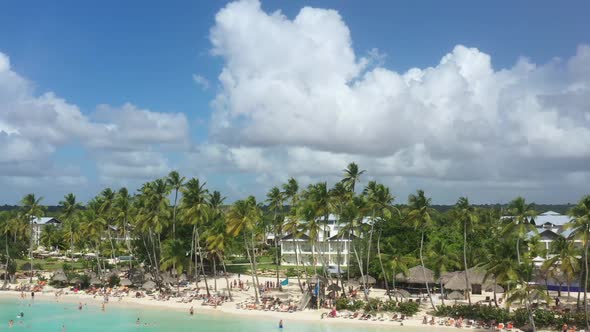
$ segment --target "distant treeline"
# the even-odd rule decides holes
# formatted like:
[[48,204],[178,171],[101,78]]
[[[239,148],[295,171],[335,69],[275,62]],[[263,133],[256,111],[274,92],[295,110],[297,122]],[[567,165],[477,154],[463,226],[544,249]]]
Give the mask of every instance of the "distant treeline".
[[[562,214],[567,214],[568,210],[572,208],[575,205],[567,203],[569,204],[534,204],[535,210],[540,213],[548,211],[553,211]],[[507,208],[507,204],[473,204],[474,207],[489,209],[495,208],[496,209],[500,209]],[[55,206],[50,205],[46,207],[46,216],[53,216],[57,215],[60,211],[60,206]],[[447,211],[452,209],[455,205],[432,205],[432,207],[439,212],[443,213]],[[0,211],[7,211],[19,209],[19,205],[0,205]],[[266,210],[266,205],[262,210]]]

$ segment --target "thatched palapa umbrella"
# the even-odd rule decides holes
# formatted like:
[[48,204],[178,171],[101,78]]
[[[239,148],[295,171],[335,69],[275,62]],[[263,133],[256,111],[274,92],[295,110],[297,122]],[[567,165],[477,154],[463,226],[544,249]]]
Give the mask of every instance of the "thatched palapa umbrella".
[[456,300],[461,300],[465,299],[465,297],[462,293],[457,291],[453,291],[448,295],[448,299],[458,301]]
[[52,280],[52,281],[61,282],[67,282],[67,276],[62,271],[61,273],[57,272],[53,275]]
[[328,291],[340,291],[341,289],[341,287],[339,285],[335,284],[330,284],[327,288]]
[[396,296],[398,296],[402,298],[408,298],[412,295],[407,290],[403,289],[397,289],[393,291],[393,295]]
[[435,283],[434,272],[426,267],[423,271],[422,266],[416,266],[408,269],[406,276],[402,273],[398,273],[395,277],[397,281],[408,283],[420,284],[429,283]]
[[132,283],[129,279],[125,278],[124,278],[122,279],[121,279],[119,284],[122,286],[131,286],[132,284]]
[[366,276],[359,277],[358,280],[361,283],[371,284],[375,284],[376,283],[376,279],[373,277],[369,275],[364,275]]
[[143,289],[147,290],[151,290],[155,288],[156,287],[156,283],[152,281],[149,281],[145,282],[142,286]]

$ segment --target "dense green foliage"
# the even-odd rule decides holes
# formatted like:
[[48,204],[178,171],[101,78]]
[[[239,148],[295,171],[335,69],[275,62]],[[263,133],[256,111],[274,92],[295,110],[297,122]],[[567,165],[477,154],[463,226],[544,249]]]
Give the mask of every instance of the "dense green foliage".
[[[135,261],[118,263],[133,266],[142,263],[160,286],[163,279],[162,273],[185,274],[192,280],[203,280],[209,290],[207,275],[224,271],[251,272],[251,283],[257,285],[259,272],[272,273],[279,281],[285,274],[296,279],[301,291],[305,292],[302,281],[305,272],[326,276],[326,258],[322,248],[312,252],[312,266],[303,266],[299,262],[293,267],[281,267],[281,255],[277,239],[291,233],[294,239],[306,234],[314,246],[319,244],[320,234],[326,229],[329,215],[336,215],[340,236],[353,238],[348,270],[335,281],[343,286],[343,279],[371,276],[377,278],[377,284],[386,288],[396,288],[395,276],[418,264],[433,270],[437,279],[446,272],[463,270],[476,267],[484,270],[488,278],[510,290],[503,299],[509,303],[520,304],[525,309],[527,323],[534,324],[533,302],[550,302],[542,288],[530,282],[537,276],[561,276],[566,286],[581,278],[583,286],[588,284],[587,259],[590,240],[590,196],[586,196],[570,209],[563,207],[554,210],[565,211],[572,217],[570,237],[556,240],[548,251],[540,241],[532,221],[536,215],[547,208],[527,203],[524,198],[518,197],[506,205],[475,206],[462,196],[452,208],[436,208],[422,189],[409,196],[406,202],[399,201],[387,186],[370,180],[363,189],[358,186],[366,172],[352,162],[343,172],[343,178],[331,187],[325,182],[313,183],[302,189],[293,177],[281,186],[270,188],[264,203],[250,196],[227,205],[221,193],[209,190],[205,183],[196,178],[186,179],[176,172],[171,172],[169,176],[146,183],[135,193],[129,193],[125,187],[117,190],[106,188],[83,206],[72,193],[65,195],[57,210],[42,206],[42,199],[32,194],[26,195],[17,208],[0,210],[0,260],[9,266],[9,273],[3,276],[13,278],[16,266],[26,272],[32,267],[21,263],[31,255],[33,248],[31,221],[37,217],[49,215],[58,217],[62,222],[61,227],[45,226],[39,241],[47,250],[58,250],[73,259],[76,252],[93,253],[95,258],[84,260],[83,267],[92,269],[107,282],[108,259],[112,261],[121,256],[133,256]],[[368,295],[363,292],[365,304],[351,304],[371,310],[381,307],[411,313],[416,305],[405,303],[370,303]],[[492,307],[465,313],[475,317],[502,315],[503,310]],[[541,269],[533,269],[532,258],[548,254],[559,258],[548,260]],[[441,290],[425,283],[426,293],[431,297]],[[50,265],[49,260],[40,265],[35,261],[32,270],[38,270]],[[348,302],[339,302],[338,306],[348,308]],[[267,234],[274,234],[274,240],[267,240]],[[583,303],[587,303],[585,290]],[[460,310],[476,310],[469,307]]]

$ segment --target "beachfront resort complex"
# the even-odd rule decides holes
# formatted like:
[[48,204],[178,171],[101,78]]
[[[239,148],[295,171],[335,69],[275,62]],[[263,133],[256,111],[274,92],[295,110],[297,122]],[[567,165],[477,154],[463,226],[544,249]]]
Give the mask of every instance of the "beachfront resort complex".
[[589,331],[590,236],[590,2],[562,2],[392,1],[263,0],[50,2],[30,1],[0,1],[0,329],[47,331],[269,331],[442,331],[460,329],[512,331]]

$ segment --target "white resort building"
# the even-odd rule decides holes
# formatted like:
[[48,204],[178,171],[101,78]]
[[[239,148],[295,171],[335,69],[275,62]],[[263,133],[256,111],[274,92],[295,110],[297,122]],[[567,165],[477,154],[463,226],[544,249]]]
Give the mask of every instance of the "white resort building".
[[328,218],[328,222],[324,232],[320,232],[317,241],[313,242],[307,234],[302,234],[293,238],[293,234],[289,234],[281,238],[279,242],[281,249],[281,265],[290,266],[294,266],[298,264],[302,266],[326,266],[331,273],[337,273],[339,264],[341,269],[347,268],[351,251],[351,240],[353,235],[345,235],[339,234],[342,227],[338,224],[337,217],[331,214]]
[[32,240],[34,245],[38,246],[40,242],[41,235],[44,227],[48,225],[53,225],[57,226],[61,225],[61,221],[56,218],[52,217],[35,217],[31,223],[32,229]]

